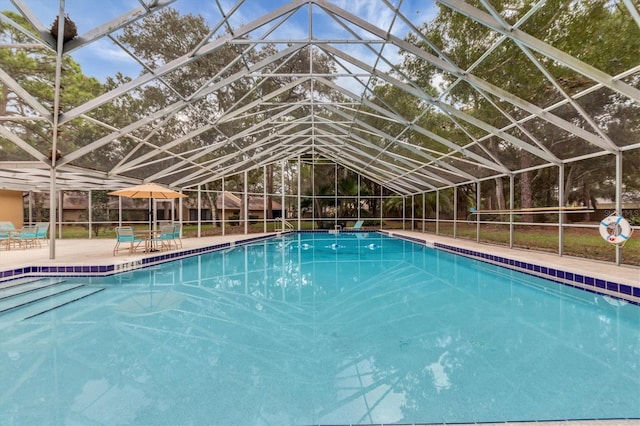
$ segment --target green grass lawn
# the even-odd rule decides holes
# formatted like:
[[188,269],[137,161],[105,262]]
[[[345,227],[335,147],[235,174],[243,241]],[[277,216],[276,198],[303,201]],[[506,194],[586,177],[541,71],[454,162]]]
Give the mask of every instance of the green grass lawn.
[[[603,240],[597,228],[565,228],[564,233],[563,255],[615,262],[615,246]],[[558,253],[559,237],[557,228],[551,227],[536,226],[534,227],[517,227],[514,232],[514,247],[524,249],[536,250],[553,253]],[[508,226],[494,226],[480,228],[480,242],[509,246],[509,233]],[[631,237],[624,245],[622,260],[624,264],[640,266],[640,239]],[[456,233],[457,237],[476,241],[476,227],[464,224],[462,227],[459,223]],[[453,235],[452,226],[446,227],[444,231],[441,224],[440,233],[447,235]]]

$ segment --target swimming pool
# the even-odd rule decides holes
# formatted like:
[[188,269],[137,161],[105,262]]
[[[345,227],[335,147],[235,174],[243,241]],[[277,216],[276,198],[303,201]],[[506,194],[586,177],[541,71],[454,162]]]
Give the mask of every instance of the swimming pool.
[[46,279],[49,289],[67,286],[57,297],[82,292],[83,298],[30,319],[12,322],[25,310],[6,312],[0,319],[0,424],[309,424],[463,422],[640,417],[640,307],[377,233],[332,235],[307,233],[272,239],[106,278]]

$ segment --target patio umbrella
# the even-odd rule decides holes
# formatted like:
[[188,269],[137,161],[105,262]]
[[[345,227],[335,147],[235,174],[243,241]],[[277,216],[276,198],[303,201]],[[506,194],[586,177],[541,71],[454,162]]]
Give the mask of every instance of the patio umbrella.
[[183,198],[188,196],[154,183],[144,183],[146,184],[137,185],[132,187],[110,192],[109,195],[120,196],[131,198],[149,198],[149,230],[152,231],[152,216],[151,199],[168,199]]
[[168,199],[182,198],[187,196],[173,190],[154,183],[147,183],[108,193],[111,195],[122,196],[130,198]]

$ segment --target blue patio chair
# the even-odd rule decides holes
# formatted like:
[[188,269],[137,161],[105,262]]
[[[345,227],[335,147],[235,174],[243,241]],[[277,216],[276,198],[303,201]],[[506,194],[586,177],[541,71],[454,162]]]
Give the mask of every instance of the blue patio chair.
[[25,248],[33,246],[36,244],[37,228],[35,225],[25,225],[22,229],[11,232],[11,243],[17,243],[21,248]]
[[[132,227],[115,227],[116,235],[116,244],[113,250],[114,257],[118,251],[123,250],[128,250],[130,254],[139,249],[142,244],[144,249],[146,252],[146,240],[135,236],[134,232]],[[119,245],[124,244],[122,248]]]
[[14,231],[15,229],[15,227],[12,222],[4,221],[0,221],[0,230],[5,230]]
[[5,245],[5,249],[10,249],[11,237],[11,233],[14,229],[12,226],[11,228],[0,225],[0,246]]
[[163,225],[160,229],[160,233],[158,237],[151,239],[151,244],[154,249],[159,250],[171,250],[171,243],[174,239],[175,227],[174,225]]
[[35,240],[40,247],[41,245],[41,241],[46,241],[48,245],[47,233],[48,234],[49,227],[49,223],[47,222],[40,222],[35,225],[37,229],[36,234],[36,238]]
[[182,226],[181,224],[173,224],[174,228],[173,239],[176,248],[182,248],[182,242],[181,238]]

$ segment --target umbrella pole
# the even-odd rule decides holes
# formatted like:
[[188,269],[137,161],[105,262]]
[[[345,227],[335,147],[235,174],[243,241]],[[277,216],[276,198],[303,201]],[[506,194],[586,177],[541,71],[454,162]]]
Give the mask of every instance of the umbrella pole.
[[153,214],[152,201],[153,199],[150,195],[149,202],[149,211],[148,215],[149,223],[149,236],[151,243],[150,248],[150,252],[155,252],[154,242],[153,229],[152,227],[153,223]]

